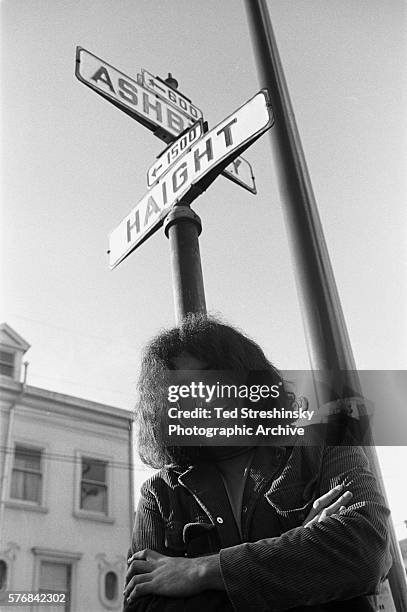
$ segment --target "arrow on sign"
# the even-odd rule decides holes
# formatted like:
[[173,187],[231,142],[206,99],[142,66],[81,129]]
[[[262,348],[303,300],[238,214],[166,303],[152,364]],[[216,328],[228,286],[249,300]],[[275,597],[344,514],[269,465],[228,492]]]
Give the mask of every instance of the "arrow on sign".
[[109,240],[109,261],[111,269],[115,267],[159,228],[172,206],[183,198],[189,203],[211,184],[219,174],[231,161],[271,127],[274,121],[267,90],[261,90],[258,94],[192,145],[168,170],[146,194],[110,235]]
[[162,152],[155,163],[149,169],[147,173],[147,184],[150,188],[162,174],[164,174],[173,163],[191,147],[193,143],[200,139],[203,134],[203,122],[200,120],[185,132]]
[[160,165],[155,165],[155,167],[151,170],[151,174],[156,180],[157,174],[158,174],[160,169],[162,168],[162,164],[158,164]]

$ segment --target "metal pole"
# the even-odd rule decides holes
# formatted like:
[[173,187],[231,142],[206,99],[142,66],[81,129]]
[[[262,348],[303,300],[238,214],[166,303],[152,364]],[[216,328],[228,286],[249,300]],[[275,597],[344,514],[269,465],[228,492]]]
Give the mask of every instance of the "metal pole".
[[[296,275],[296,280],[311,367],[315,370],[342,372],[343,386],[355,395],[360,395],[360,385],[342,310],[305,159],[267,7],[265,0],[245,0],[245,4],[256,57],[261,87],[266,87],[269,92],[275,117],[275,125],[270,133],[273,153],[273,158],[276,169]],[[407,608],[407,593],[404,569],[394,529],[390,524],[391,553],[393,557],[393,566],[389,575],[390,586],[397,612],[404,612]],[[382,493],[386,497],[376,453],[374,447],[367,447],[366,451]]]
[[198,237],[202,228],[199,216],[187,205],[176,205],[166,218],[164,228],[170,244],[170,255],[172,272],[174,301],[176,321],[178,325],[188,313],[206,313],[206,307],[202,272]]
[[[198,189],[193,187],[190,192],[175,206],[166,218],[164,224],[164,230],[170,244],[170,257],[172,272],[174,304],[176,321],[178,325],[188,313],[206,313],[206,306],[198,237],[203,229],[200,218],[189,206],[190,202],[202,192]],[[169,72],[165,83],[175,90],[178,88],[178,82]]]

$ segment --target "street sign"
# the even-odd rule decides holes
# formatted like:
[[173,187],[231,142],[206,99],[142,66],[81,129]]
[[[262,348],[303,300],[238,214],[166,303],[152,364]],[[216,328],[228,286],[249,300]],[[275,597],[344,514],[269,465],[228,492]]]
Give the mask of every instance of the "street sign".
[[[202,116],[202,111],[192,104],[189,99],[170,87],[157,77],[153,77],[148,71],[143,69],[142,74],[138,73],[135,80],[127,76],[85,49],[79,46],[76,50],[76,67],[75,74],[79,80],[152,131],[160,139],[169,144]],[[256,193],[252,172],[248,168],[249,163],[239,157],[240,163],[236,159],[236,164],[225,169],[221,174],[252,192]],[[148,186],[152,185],[154,176],[148,174]],[[155,181],[159,175],[158,170]]]
[[200,139],[203,134],[203,125],[201,120],[192,126],[192,127],[169,146],[160,154],[154,163],[149,169],[147,173],[147,185],[150,187],[156,182],[181,155],[188,150],[193,143]]
[[254,194],[258,193],[257,192],[253,172],[250,164],[247,160],[242,157],[237,157],[232,163],[223,170],[222,175],[226,177],[240,185]]
[[252,99],[207,133],[180,157],[145,195],[109,236],[109,263],[111,268],[115,267],[152,234],[162,223],[172,206],[184,197],[189,203],[210,185],[224,168],[267,130],[271,127],[274,121],[267,90],[261,90]]
[[166,142],[172,142],[181,133],[196,121],[179,110],[171,103],[157,96],[140,84],[139,79],[134,80],[83,48],[77,46],[76,57],[76,67],[75,74],[79,80],[151,130],[160,138]]
[[188,116],[194,122],[203,117],[202,111],[192,104],[191,101],[177,90],[172,88],[164,81],[154,76],[146,70],[142,68],[143,82],[144,87],[148,89],[161,98],[165,99],[177,108],[181,112]]
[[[188,114],[191,118],[198,117],[202,117],[202,111],[191,105],[190,101],[177,91],[170,87],[162,80],[154,76],[146,70],[142,69],[141,81],[139,81],[140,75],[137,75],[138,81],[142,83],[147,88],[156,93],[160,98],[165,99],[178,106],[178,109]],[[222,175],[243,187],[255,195],[257,192],[254,180],[254,176],[250,164],[244,159],[240,157],[235,159],[231,165],[224,169]],[[155,181],[164,171],[154,173],[156,165],[154,164],[149,170],[147,176],[147,185],[152,186]],[[168,149],[163,152],[167,153]]]

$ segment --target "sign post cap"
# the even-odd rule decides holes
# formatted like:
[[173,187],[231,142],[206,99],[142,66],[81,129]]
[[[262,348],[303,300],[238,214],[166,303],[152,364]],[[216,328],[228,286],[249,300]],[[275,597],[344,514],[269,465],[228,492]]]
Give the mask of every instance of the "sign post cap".
[[174,78],[170,72],[169,71],[168,76],[165,80],[165,83],[171,87],[171,88],[176,89],[178,88],[178,81]]

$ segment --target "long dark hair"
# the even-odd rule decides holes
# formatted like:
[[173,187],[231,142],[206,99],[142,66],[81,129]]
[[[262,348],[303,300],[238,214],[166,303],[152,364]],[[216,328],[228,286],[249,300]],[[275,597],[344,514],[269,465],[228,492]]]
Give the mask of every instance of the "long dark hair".
[[159,468],[169,464],[186,465],[196,463],[203,456],[200,447],[185,446],[181,447],[165,445],[163,424],[168,406],[168,371],[175,369],[174,359],[185,352],[202,361],[212,370],[226,370],[234,372],[245,382],[256,372],[262,372],[261,384],[276,385],[280,384],[280,395],[273,405],[287,405],[287,399],[292,402],[292,394],[286,390],[279,372],[267,359],[259,345],[235,328],[225,324],[211,316],[199,314],[189,314],[179,326],[159,333],[145,348],[142,360],[140,377],[138,383],[138,397],[135,410],[138,440],[138,450],[141,460],[150,467]]

